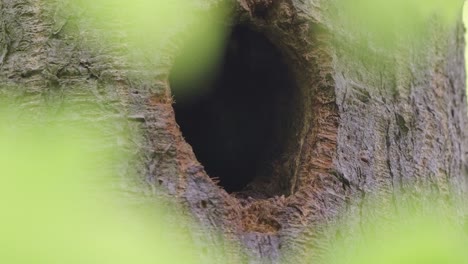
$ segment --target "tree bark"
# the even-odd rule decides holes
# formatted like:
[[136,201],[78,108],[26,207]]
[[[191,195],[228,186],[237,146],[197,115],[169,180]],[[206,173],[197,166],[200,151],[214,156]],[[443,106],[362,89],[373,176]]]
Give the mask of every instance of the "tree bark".
[[[12,96],[23,109],[30,111],[43,107],[53,99],[68,107],[85,110],[89,105],[99,105],[102,113],[80,111],[82,118],[94,119],[99,116],[123,121],[108,130],[109,136],[131,134],[130,142],[118,147],[128,151],[138,150],[138,158],[120,166],[119,173],[124,192],[135,197],[174,197],[204,227],[221,231],[231,240],[239,242],[250,262],[277,263],[283,261],[299,261],[312,250],[323,230],[323,223],[332,222],[340,215],[354,212],[373,199],[373,195],[383,195],[379,202],[383,207],[418,191],[414,185],[432,186],[438,193],[450,198],[465,193],[467,187],[468,123],[466,108],[463,26],[460,19],[449,31],[439,31],[437,25],[428,25],[431,37],[426,39],[422,51],[410,45],[404,46],[390,54],[353,43],[353,36],[333,25],[324,10],[325,1],[276,0],[237,0],[232,10],[234,24],[242,23],[263,35],[280,51],[295,81],[294,112],[290,124],[294,132],[287,134],[282,158],[274,160],[275,169],[269,180],[255,179],[247,190],[229,194],[208,176],[177,125],[172,103],[169,75],[180,43],[173,42],[179,32],[175,29],[156,49],[161,56],[148,58],[135,49],[130,52],[147,61],[129,59],[125,35],[116,28],[91,28],[85,26],[94,18],[67,1],[17,0],[1,0],[0,12],[0,94]],[[207,233],[193,229],[194,236],[208,242],[209,250],[223,250],[231,257],[240,254],[225,244],[213,233]],[[102,35],[122,36],[121,41],[102,44]],[[203,10],[209,10],[220,1],[208,1]],[[358,48],[366,51],[366,59],[355,55]],[[136,168],[138,177],[134,177],[131,168]],[[107,21],[119,25],[124,21]],[[284,254],[295,251],[294,257]],[[240,259],[232,257],[233,264]]]

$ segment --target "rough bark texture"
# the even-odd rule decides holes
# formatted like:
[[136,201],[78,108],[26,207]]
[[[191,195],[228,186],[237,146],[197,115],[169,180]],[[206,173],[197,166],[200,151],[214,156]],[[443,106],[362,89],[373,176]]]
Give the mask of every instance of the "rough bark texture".
[[[365,61],[355,56],[352,38],[331,24],[320,1],[280,0],[276,1],[240,0],[233,7],[234,23],[245,23],[268,38],[283,54],[296,80],[299,95],[293,125],[296,135],[288,141],[283,159],[275,161],[276,171],[269,182],[254,181],[249,191],[229,195],[208,176],[183,137],[175,120],[168,77],[176,52],[182,43],[173,42],[181,32],[172,32],[158,49],[160,56],[148,58],[136,51],[130,51],[148,62],[130,60],[124,33],[86,27],[92,19],[85,11],[72,8],[66,2],[33,0],[1,0],[0,6],[0,92],[14,97],[23,108],[33,112],[54,98],[71,107],[86,109],[88,105],[99,105],[102,113],[90,112],[80,118],[94,119],[98,116],[123,120],[118,127],[105,128],[112,136],[129,131],[135,138],[132,145],[121,145],[123,149],[138,149],[138,178],[130,178],[133,164],[122,164],[119,171],[124,191],[130,195],[152,197],[167,196],[176,197],[203,226],[220,230],[228,237],[242,245],[249,261],[276,263],[285,260],[293,262],[304,256],[322,232],[321,224],[333,221],[338,215],[357,211],[376,194],[383,194],[382,205],[393,204],[409,191],[416,194],[415,183],[432,187],[447,197],[464,192],[467,186],[467,121],[465,88],[463,26],[459,23],[449,32],[440,32],[435,25],[423,48],[423,56],[413,57],[414,48],[408,46],[393,54],[371,51]],[[211,245],[207,250],[224,249],[228,256],[240,255],[213,234],[193,229],[194,241],[202,239]],[[103,35],[123,36],[120,42],[101,44]],[[208,1],[201,9],[213,8],[220,1]],[[292,250],[296,257],[282,255]],[[107,21],[118,25],[123,21]],[[233,264],[240,259],[232,257]]]

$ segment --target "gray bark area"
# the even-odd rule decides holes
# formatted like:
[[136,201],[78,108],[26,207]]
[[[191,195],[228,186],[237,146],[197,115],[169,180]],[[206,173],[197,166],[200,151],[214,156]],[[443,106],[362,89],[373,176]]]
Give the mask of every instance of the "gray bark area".
[[[262,199],[247,199],[230,195],[216,185],[196,159],[191,147],[185,142],[175,120],[168,78],[174,56],[182,44],[178,42],[176,36],[183,33],[183,29],[171,31],[151,55],[126,48],[127,36],[116,27],[92,28],[93,16],[68,1],[2,0],[0,4],[0,94],[11,97],[26,111],[34,111],[57,99],[62,107],[76,108],[85,119],[94,120],[98,117],[118,120],[115,127],[100,127],[96,119],[96,128],[105,130],[110,138],[131,135],[129,140],[113,143],[126,151],[138,150],[137,158],[117,167],[122,192],[130,197],[144,197],[143,201],[165,197],[173,198],[186,209],[183,213],[193,216],[200,225],[192,228],[194,244],[210,245],[201,252],[220,250],[233,262],[255,262],[276,263],[282,261],[297,262],[312,254],[319,258],[323,248],[318,238],[325,232],[322,224],[336,221],[339,215],[353,214],[379,194],[382,208],[419,192],[415,185],[427,186],[449,199],[465,192],[467,185],[467,120],[465,87],[463,26],[460,22],[449,31],[440,31],[435,24],[422,48],[406,46],[394,53],[369,50],[365,60],[356,55],[355,49],[368,48],[353,44],[353,37],[331,23],[322,2],[292,0],[270,1],[239,0],[233,3],[234,23],[245,22],[269,38],[284,54],[297,80],[301,98],[297,105],[295,128],[299,135],[288,143],[287,158],[281,161],[278,179],[288,190],[288,194]],[[205,232],[206,228],[223,232],[225,238],[242,246],[242,252],[228,245],[214,232]],[[220,1],[209,1],[199,9],[208,10]],[[108,24],[119,25],[125,22],[108,20]],[[106,35],[120,41],[105,42]],[[353,220],[360,222],[360,213]],[[275,189],[266,184],[265,189]]]

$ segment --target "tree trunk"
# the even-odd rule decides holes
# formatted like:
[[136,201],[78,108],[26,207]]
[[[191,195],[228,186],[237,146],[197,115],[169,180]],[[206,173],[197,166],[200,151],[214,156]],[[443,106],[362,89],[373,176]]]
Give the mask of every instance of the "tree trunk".
[[[244,97],[252,98],[269,111],[264,111],[248,100],[236,102],[235,96],[225,94],[210,99],[210,109],[228,115],[228,120],[242,120],[242,125],[222,121],[207,124],[203,120],[215,120],[216,116],[205,117],[188,106],[173,104],[170,75],[177,59],[175,55],[180,43],[173,43],[176,29],[156,48],[161,56],[148,58],[137,50],[130,51],[147,60],[128,60],[127,40],[117,27],[92,29],[85,26],[94,18],[66,1],[17,0],[1,0],[0,9],[0,94],[13,96],[21,107],[32,111],[55,99],[72,108],[85,109],[90,105],[99,105],[102,113],[80,111],[85,119],[100,116],[122,120],[124,125],[108,129],[109,136],[130,131],[133,143],[118,147],[130,150],[138,148],[138,160],[123,164],[119,170],[125,191],[132,195],[176,197],[204,227],[220,230],[232,240],[240,243],[250,261],[272,263],[301,260],[323,231],[322,224],[335,220],[339,215],[358,210],[375,195],[382,195],[382,206],[393,203],[408,191],[415,192],[415,184],[432,186],[441,194],[451,197],[466,192],[468,142],[464,63],[464,29],[460,20],[447,31],[438,30],[437,23],[427,26],[430,33],[422,49],[407,44],[391,53],[372,50],[355,42],[354,36],[333,24],[324,9],[325,1],[278,0],[238,0],[232,10],[235,25],[241,25],[228,41],[240,46],[249,41],[248,54],[241,62],[242,50],[233,56],[234,81],[218,85],[255,88],[265,82],[272,87],[257,93],[242,89]],[[225,244],[213,233],[193,229],[194,235],[208,242],[209,250],[225,250],[228,255],[240,254]],[[180,113],[192,117],[206,127],[209,139],[190,135],[197,126],[178,124]],[[213,160],[229,153],[236,154],[231,172],[218,168]],[[231,127],[245,126],[252,134],[241,136],[239,142],[223,145],[226,138],[230,140]],[[246,113],[233,114],[232,108],[240,104],[256,109]],[[220,139],[203,154],[204,149],[221,129],[226,130]],[[119,41],[103,44],[102,36],[122,36]],[[256,75],[237,67],[237,63],[246,63]],[[250,155],[248,151],[233,149],[232,145],[244,147],[251,151],[263,150]],[[202,8],[207,11],[219,2],[212,0]],[[246,163],[258,156],[263,157],[252,166]],[[136,165],[138,177],[134,178],[130,168]],[[257,59],[270,68],[251,64]],[[365,50],[365,59],[356,53],[356,49]],[[220,107],[215,104],[217,100],[227,100]],[[289,90],[273,88],[279,83]],[[291,251],[297,252],[294,257],[284,255]],[[274,74],[265,73],[261,70],[273,70]],[[117,25],[123,21],[106,21]],[[261,135],[273,131],[266,139]],[[263,58],[251,59],[256,53]],[[275,119],[269,124],[264,119]]]

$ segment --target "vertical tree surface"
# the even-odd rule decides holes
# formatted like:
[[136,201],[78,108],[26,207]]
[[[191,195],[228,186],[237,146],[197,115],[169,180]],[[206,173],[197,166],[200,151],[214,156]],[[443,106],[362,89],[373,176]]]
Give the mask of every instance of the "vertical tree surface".
[[[123,191],[136,197],[173,197],[204,227],[220,231],[228,238],[242,245],[248,259],[275,263],[286,260],[300,259],[318,246],[323,224],[335,221],[338,216],[359,211],[376,196],[382,208],[410,196],[420,195],[418,186],[425,186],[449,200],[466,191],[468,145],[464,61],[464,30],[460,16],[455,25],[443,26],[435,20],[426,25],[424,43],[401,42],[397,48],[374,48],[332,18],[327,10],[340,10],[339,1],[259,0],[234,0],[229,12],[233,19],[218,22],[233,30],[227,41],[223,60],[212,80],[201,81],[192,86],[209,86],[214,90],[196,99],[186,99],[177,92],[193,85],[170,79],[180,68],[177,55],[191,50],[177,36],[185,34],[181,28],[168,29],[160,43],[151,48],[155,53],[128,48],[129,36],[117,26],[97,28],[93,22],[93,14],[66,1],[24,0],[1,0],[0,5],[0,93],[11,98],[26,111],[32,111],[58,101],[60,106],[80,109],[80,118],[95,119],[97,128],[101,117],[119,120],[121,125],[108,129],[109,136],[130,133],[131,140],[114,143],[124,150],[138,149],[137,160],[120,165],[119,174]],[[241,254],[222,242],[215,233],[193,230],[194,236],[210,245],[206,250],[223,250],[229,255]],[[221,2],[213,0],[199,6],[201,14],[217,7]],[[98,105],[103,112],[99,113],[85,110],[91,105]],[[109,19],[105,23],[124,26],[128,22]],[[101,41],[110,34],[113,41]],[[136,168],[138,177],[134,177],[131,168]],[[294,257],[286,256],[289,251],[295,251]]]

